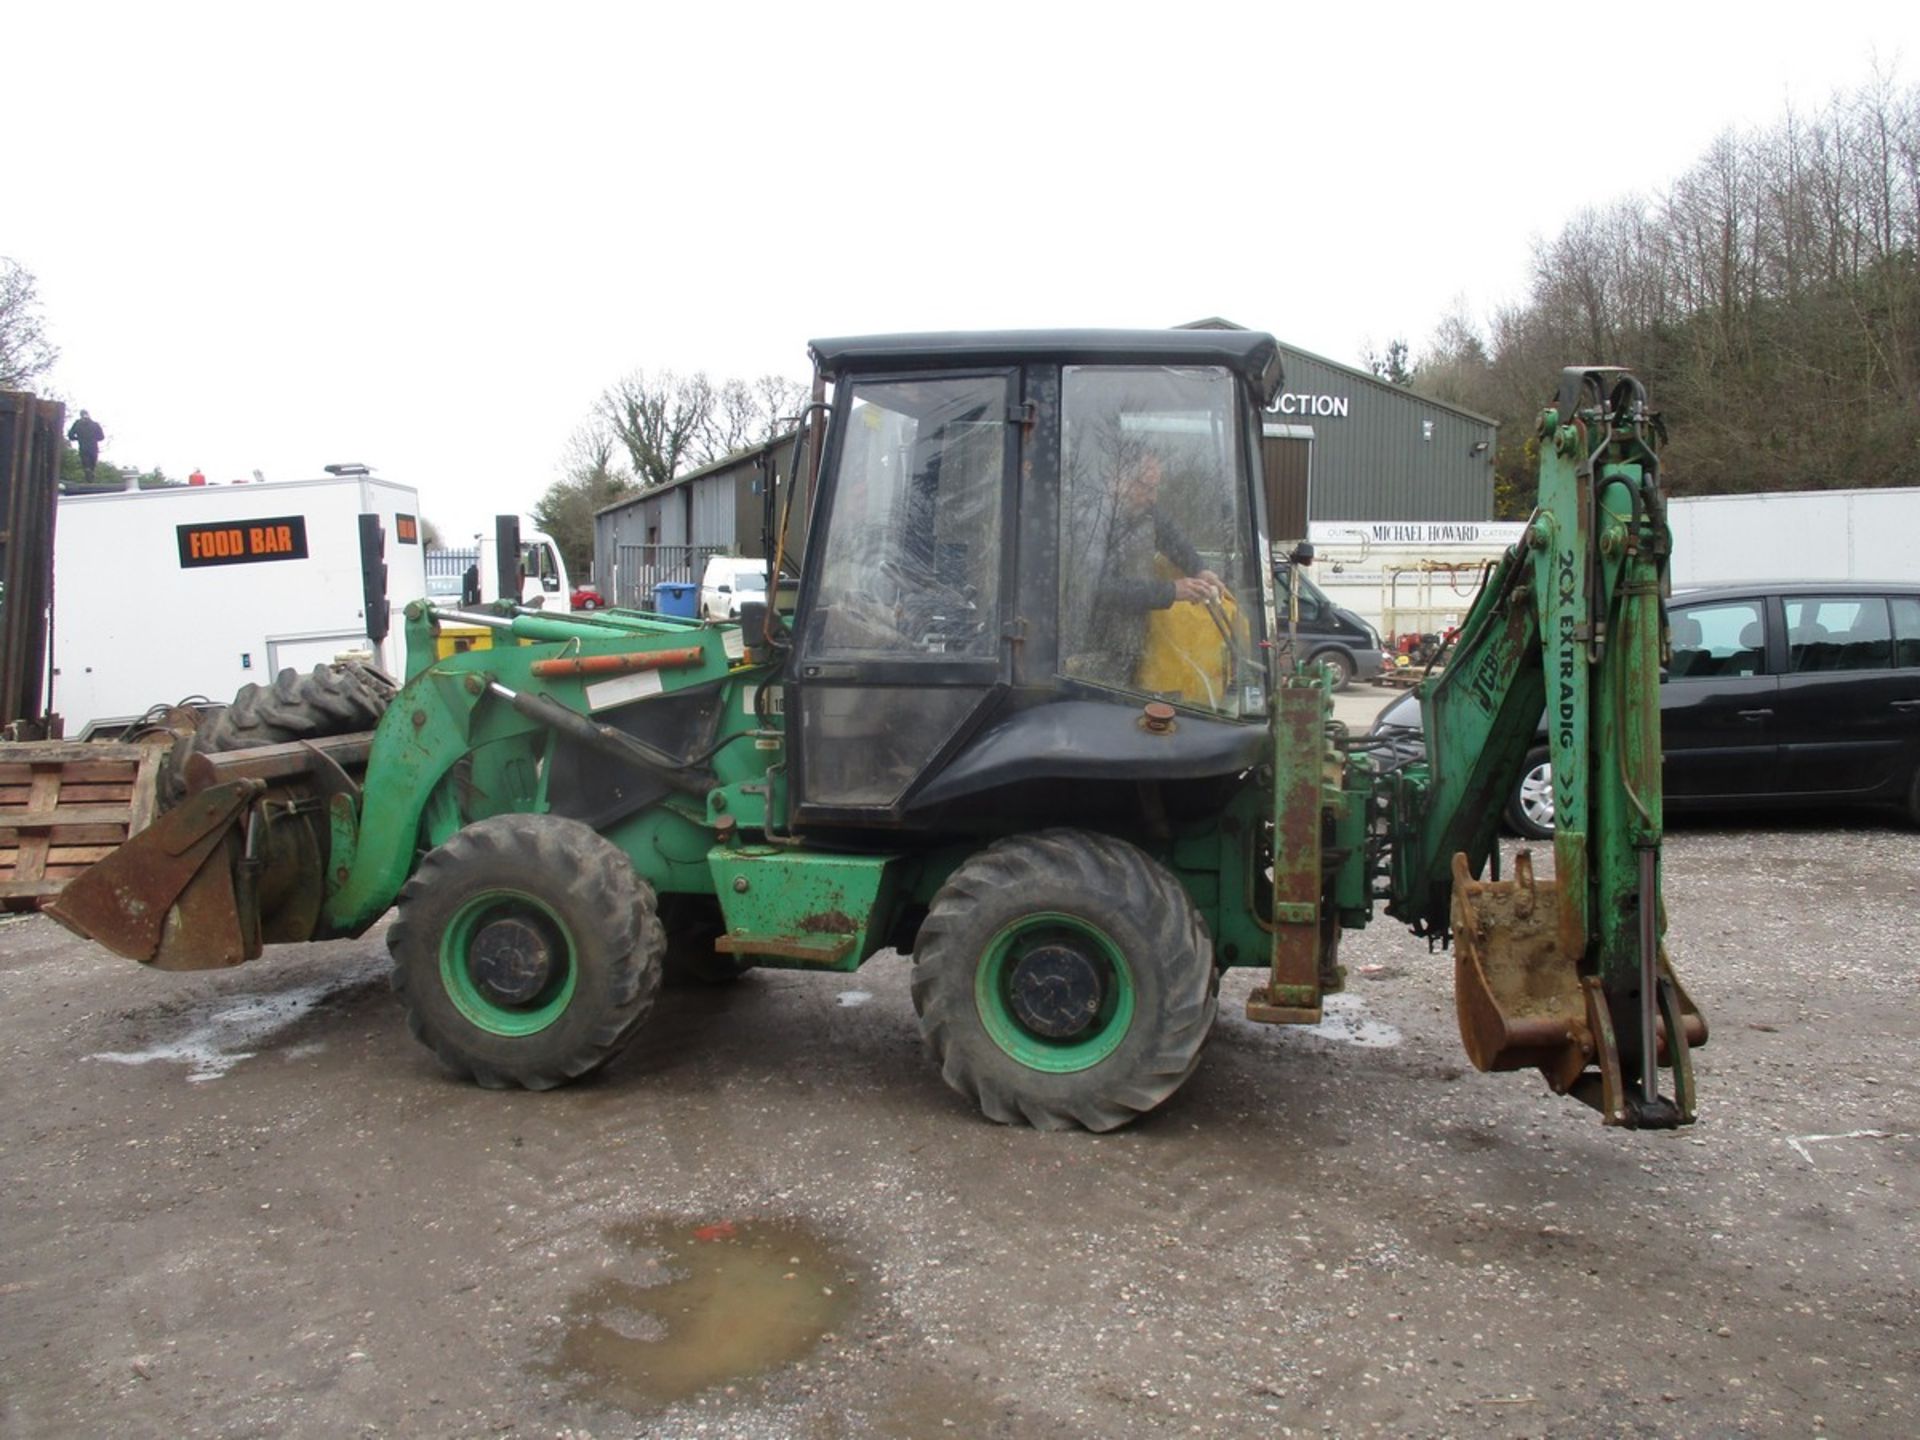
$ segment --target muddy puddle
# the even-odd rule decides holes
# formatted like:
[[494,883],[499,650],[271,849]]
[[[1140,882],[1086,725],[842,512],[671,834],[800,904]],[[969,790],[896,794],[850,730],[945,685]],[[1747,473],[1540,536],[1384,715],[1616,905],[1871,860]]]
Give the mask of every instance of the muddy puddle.
[[608,1237],[621,1261],[570,1300],[563,1313],[565,1328],[557,1353],[543,1368],[578,1398],[636,1411],[665,1406],[715,1387],[753,1384],[808,1354],[843,1325],[858,1301],[859,1271],[826,1242],[796,1222],[740,1220],[711,1223],[656,1221],[617,1226]]

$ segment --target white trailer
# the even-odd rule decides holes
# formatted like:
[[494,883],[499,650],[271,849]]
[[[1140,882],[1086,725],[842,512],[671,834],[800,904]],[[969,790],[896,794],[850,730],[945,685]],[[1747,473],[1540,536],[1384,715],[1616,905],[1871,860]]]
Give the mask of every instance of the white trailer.
[[1464,619],[1487,565],[1498,560],[1522,535],[1526,526],[1517,522],[1438,522],[1314,521],[1308,531],[1317,555],[1308,576],[1334,603],[1359,615],[1379,631],[1390,647],[1398,636],[1443,633]]
[[[363,475],[281,483],[162,489],[61,499],[56,517],[51,701],[71,738],[113,733],[154,706],[197,696],[225,703],[247,682],[268,683],[283,668],[305,669],[354,654],[397,677],[404,668],[403,605],[427,592],[416,490]],[[383,640],[369,637],[361,516],[377,519],[390,615]]]
[[1675,543],[1670,575],[1677,586],[1760,580],[1879,580],[1920,581],[1920,486],[1673,498],[1669,503],[1669,519]]

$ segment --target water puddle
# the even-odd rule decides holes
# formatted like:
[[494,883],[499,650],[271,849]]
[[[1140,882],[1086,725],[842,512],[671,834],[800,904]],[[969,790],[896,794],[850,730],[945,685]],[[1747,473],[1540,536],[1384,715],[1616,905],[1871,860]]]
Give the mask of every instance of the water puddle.
[[274,1035],[306,1017],[339,993],[369,983],[379,967],[371,963],[316,982],[272,993],[232,996],[188,1014],[185,1030],[176,1037],[138,1051],[93,1053],[86,1058],[129,1066],[178,1061],[188,1066],[187,1081],[199,1083],[221,1078],[242,1061],[253,1057]]
[[839,993],[837,998],[838,1004],[841,1008],[849,1008],[864,1005],[872,999],[872,992],[858,989],[849,989]]
[[1367,1017],[1365,1002],[1356,995],[1337,993],[1323,997],[1323,1017],[1318,1025],[1303,1028],[1302,1033],[1321,1039],[1367,1048],[1386,1048],[1400,1045],[1402,1034],[1394,1025]]
[[615,1227],[608,1235],[615,1250],[632,1261],[588,1286],[567,1304],[558,1354],[542,1368],[580,1397],[640,1411],[678,1402],[715,1386],[754,1381],[801,1358],[845,1322],[857,1302],[857,1269],[802,1225],[790,1221],[742,1221],[701,1225],[685,1221],[651,1221]]

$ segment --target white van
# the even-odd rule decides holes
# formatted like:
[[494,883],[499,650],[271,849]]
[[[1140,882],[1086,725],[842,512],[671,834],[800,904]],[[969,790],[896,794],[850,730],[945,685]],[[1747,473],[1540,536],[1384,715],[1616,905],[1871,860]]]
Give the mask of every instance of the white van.
[[702,576],[698,600],[699,615],[706,620],[738,620],[743,602],[765,602],[767,589],[767,566],[765,560],[734,556],[714,556],[708,560]]

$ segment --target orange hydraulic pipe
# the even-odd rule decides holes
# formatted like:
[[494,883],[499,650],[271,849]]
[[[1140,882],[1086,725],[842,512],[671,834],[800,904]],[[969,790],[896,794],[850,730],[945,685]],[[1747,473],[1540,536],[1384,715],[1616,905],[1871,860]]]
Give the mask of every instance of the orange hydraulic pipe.
[[530,668],[533,675],[545,678],[564,676],[600,676],[670,668],[679,668],[699,663],[705,657],[702,647],[684,647],[643,652],[595,656],[551,658],[534,662]]

